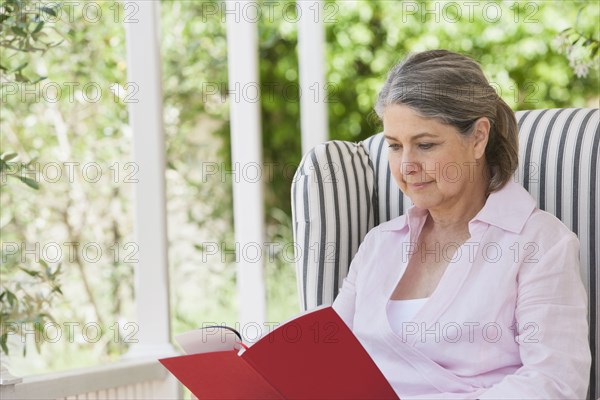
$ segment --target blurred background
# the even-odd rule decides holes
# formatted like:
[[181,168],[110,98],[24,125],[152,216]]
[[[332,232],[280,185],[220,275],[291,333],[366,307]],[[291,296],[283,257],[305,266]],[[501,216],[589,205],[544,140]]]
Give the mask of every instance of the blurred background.
[[[2,166],[0,226],[2,247],[0,300],[2,323],[16,322],[33,330],[24,337],[2,330],[2,352],[11,356],[11,373],[22,376],[116,361],[128,349],[135,330],[133,270],[138,249],[133,238],[132,190],[137,171],[132,159],[127,103],[136,97],[135,83],[128,82],[124,25],[131,12],[120,1],[82,1],[59,10],[56,2],[0,1],[1,114],[0,123]],[[463,2],[345,1],[325,1],[323,18],[326,35],[326,81],[330,139],[360,141],[382,129],[371,109],[388,70],[410,52],[441,48],[463,53],[478,60],[495,88],[514,110],[571,107],[599,107],[598,28],[600,5],[597,1],[505,1]],[[231,169],[229,107],[234,93],[228,88],[226,30],[222,13],[208,12],[216,2],[175,0],[161,2],[160,14],[167,168],[166,172],[172,329],[174,335],[197,327],[207,321],[235,326],[237,316],[236,279],[233,226]],[[275,243],[265,260],[268,322],[281,322],[300,312],[293,254],[286,245],[292,243],[289,190],[295,169],[301,158],[296,9],[292,1],[258,2],[276,11],[258,19],[263,153],[264,163],[274,166],[264,187],[267,242]],[[53,320],[64,328],[62,340],[36,340],[35,327]],[[36,5],[41,17],[14,18],[14,8]],[[219,252],[207,251],[208,244],[218,243]],[[81,333],[87,323],[94,331]],[[69,173],[56,174],[56,165]]]

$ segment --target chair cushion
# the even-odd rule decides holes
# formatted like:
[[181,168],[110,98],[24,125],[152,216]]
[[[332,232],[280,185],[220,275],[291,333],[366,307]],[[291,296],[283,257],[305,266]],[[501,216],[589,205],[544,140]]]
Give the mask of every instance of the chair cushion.
[[600,281],[597,273],[600,269],[600,195],[599,150],[600,136],[599,123],[600,109],[549,109],[547,110],[523,111],[516,113],[519,125],[519,141],[520,163],[515,179],[525,187],[538,203],[538,207],[551,213],[557,217],[580,238],[581,275],[587,290],[589,302],[590,344],[592,351],[592,366],[588,398],[595,399],[600,395],[600,373],[596,363],[600,356],[598,321],[598,286]]

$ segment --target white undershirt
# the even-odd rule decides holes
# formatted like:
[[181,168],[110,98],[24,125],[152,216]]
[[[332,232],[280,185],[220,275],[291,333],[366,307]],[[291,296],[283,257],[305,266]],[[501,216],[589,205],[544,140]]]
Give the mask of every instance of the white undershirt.
[[417,313],[427,301],[430,298],[422,298],[418,299],[398,300],[389,300],[386,307],[387,315],[390,325],[394,332],[399,333],[402,331],[402,323],[411,321]]

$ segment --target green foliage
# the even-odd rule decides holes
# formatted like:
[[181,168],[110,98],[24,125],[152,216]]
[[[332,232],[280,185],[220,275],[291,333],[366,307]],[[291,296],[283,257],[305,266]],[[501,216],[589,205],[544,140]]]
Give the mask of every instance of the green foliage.
[[[54,320],[51,314],[53,302],[57,294],[62,294],[58,281],[60,264],[52,268],[41,258],[33,268],[29,262],[4,253],[6,242],[2,240],[2,255],[0,275],[3,281],[0,290],[0,350],[7,355],[9,354],[9,335],[24,336],[23,329],[33,326],[37,333],[45,323]],[[28,66],[32,53],[43,53],[59,44],[46,41],[49,36],[48,32],[54,28],[47,26],[44,16],[57,17],[55,5],[46,6],[41,3],[27,0],[5,0],[0,3],[0,83],[18,82],[34,84],[46,78],[41,76],[34,81],[24,75],[23,71]],[[16,179],[35,190],[41,188],[36,180],[29,177],[34,159],[26,163],[18,161],[18,153],[2,153],[0,157],[0,187],[6,194],[7,186],[7,178]],[[27,349],[26,341],[21,341],[24,356]],[[39,353],[41,341],[35,340],[36,347]],[[9,243],[14,247],[16,243]]]
[[[135,82],[127,82],[126,75],[124,26],[116,20],[117,10],[123,15],[123,4],[112,2],[100,2],[104,19],[95,24],[86,19],[81,7],[88,3],[71,3],[71,8],[57,8],[57,18],[52,28],[64,30],[65,42],[44,53],[28,58],[28,76],[41,72],[49,78],[39,82],[24,82],[4,80],[0,86],[2,105],[0,124],[3,148],[12,149],[28,162],[19,164],[16,158],[7,161],[2,175],[3,183],[18,178],[40,188],[34,197],[26,185],[11,185],[0,192],[0,219],[3,244],[22,244],[17,256],[22,263],[2,265],[2,283],[13,284],[19,273],[19,266],[33,271],[39,260],[45,260],[53,271],[61,265],[60,274],[70,278],[61,280],[60,289],[67,295],[59,297],[49,297],[55,304],[44,311],[59,323],[70,322],[82,325],[93,320],[105,333],[95,344],[72,340],[63,334],[58,342],[42,346],[36,368],[43,370],[50,364],[56,369],[61,367],[70,354],[79,354],[70,361],[70,367],[89,365],[98,361],[98,354],[107,361],[127,350],[129,344],[120,339],[119,332],[110,335],[110,329],[118,322],[131,322],[133,290],[133,266],[139,250],[133,241],[130,207],[131,189],[137,178],[136,166],[130,162],[130,143],[127,124],[127,101],[135,98]],[[14,357],[13,370],[19,375],[19,364],[28,374],[35,370],[30,363]],[[58,249],[60,255],[51,260],[45,256],[45,248]],[[44,3],[33,1],[28,10],[40,9]],[[35,250],[35,254],[23,252],[22,247]],[[40,282],[30,288],[42,290],[43,286]],[[32,320],[25,317],[10,316],[16,320]],[[22,306],[33,297],[22,297]],[[3,41],[7,36],[7,30],[2,30]]]
[[[598,51],[600,47],[600,32],[597,27],[597,22],[600,18],[600,4],[584,3],[578,10],[576,21],[573,27],[565,28],[555,39],[555,46],[558,52],[564,54],[569,62],[569,64],[576,76],[580,78],[585,78],[591,69],[598,69],[600,58]],[[584,19],[582,15],[586,16]]]
[[5,153],[0,155],[0,186],[4,186],[7,182],[8,177],[19,180],[31,188],[36,190],[39,189],[39,183],[27,176],[32,172],[31,168],[35,160],[32,160],[27,163],[17,161],[18,155],[17,153]]
[[39,1],[23,0],[1,0],[0,5],[0,82],[12,81],[34,83],[46,78],[42,76],[32,79],[24,75],[24,69],[30,64],[31,58],[30,53],[38,53],[42,55],[51,48],[57,46],[62,42],[61,36],[53,25],[57,18],[58,3],[43,3]]
[[[3,283],[0,289],[0,347],[3,353],[9,355],[9,337],[21,338],[26,336],[25,331],[31,331],[31,327],[36,333],[35,345],[39,353],[42,341],[39,336],[43,331],[43,327],[48,323],[55,321],[52,308],[58,296],[62,295],[59,280],[61,265],[52,268],[42,259],[35,267],[24,267],[17,257],[4,255],[3,261],[0,265],[2,269]],[[22,349],[23,357],[27,351],[27,341],[19,340]]]

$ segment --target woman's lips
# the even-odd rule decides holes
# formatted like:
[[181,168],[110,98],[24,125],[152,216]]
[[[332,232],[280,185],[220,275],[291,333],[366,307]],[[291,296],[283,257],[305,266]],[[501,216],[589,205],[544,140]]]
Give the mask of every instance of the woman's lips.
[[410,187],[409,188],[416,190],[422,189],[429,185],[429,184],[433,182],[431,181],[427,182],[422,182],[412,183],[408,183],[406,184]]

